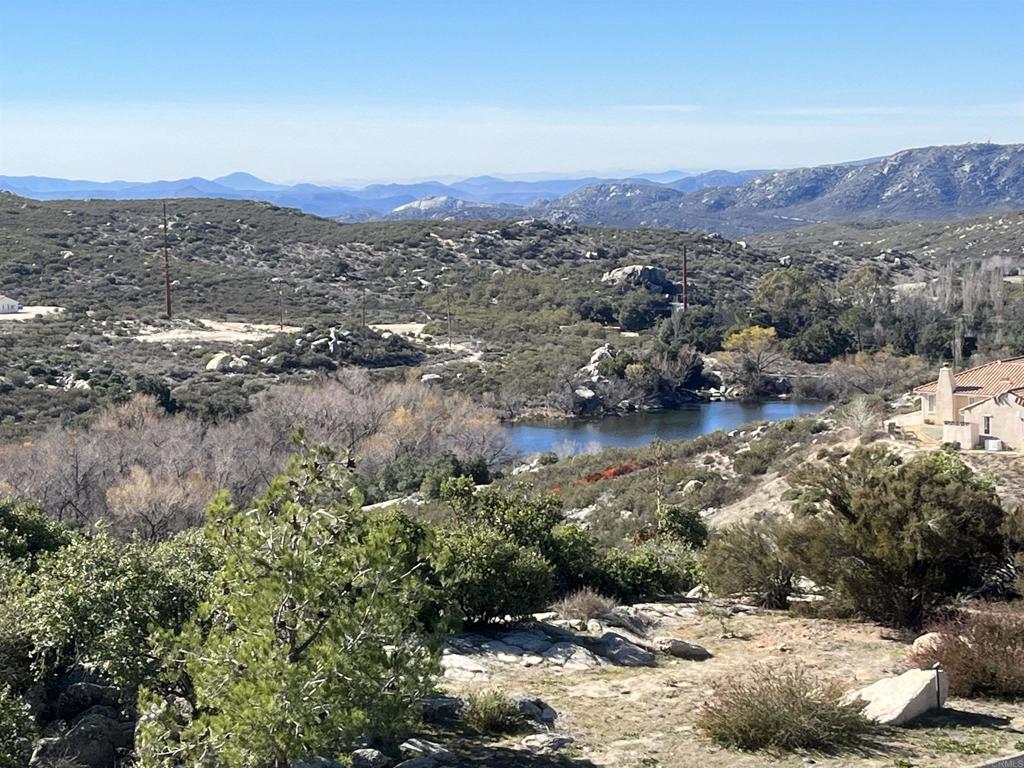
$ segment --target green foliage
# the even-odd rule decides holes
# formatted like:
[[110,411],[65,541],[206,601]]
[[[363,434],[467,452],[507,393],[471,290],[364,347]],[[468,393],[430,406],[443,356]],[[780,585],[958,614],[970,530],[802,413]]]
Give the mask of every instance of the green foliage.
[[772,441],[760,440],[751,442],[745,449],[736,452],[733,457],[733,469],[742,476],[755,476],[767,474],[773,460],[778,456]]
[[753,596],[757,603],[763,607],[780,609],[788,607],[788,600],[794,589],[794,574],[782,545],[788,525],[780,521],[752,521],[729,526],[712,536],[703,554],[703,568],[704,580],[713,593],[720,595],[738,595]]
[[554,573],[551,565],[536,549],[522,545],[496,528],[486,525],[471,524],[460,526],[445,534],[437,559],[437,568],[446,594],[458,607],[463,617],[470,623],[483,623],[510,617],[515,621],[545,608],[554,588]]
[[12,499],[0,499],[0,556],[20,560],[27,560],[30,566],[34,566],[36,558],[47,552],[53,552],[71,541],[71,534],[64,526],[46,517],[41,509],[36,506],[25,503],[17,503]]
[[1008,544],[1001,528],[1005,516],[990,482],[979,477],[954,453],[942,451],[916,457],[905,463],[884,448],[862,447],[853,452],[845,463],[833,458],[828,464],[799,473],[792,481],[804,491],[803,511],[810,514],[786,546],[804,574],[820,585],[831,587],[839,597],[872,619],[903,626],[919,626],[931,610],[955,597],[979,588],[1005,563]]
[[855,749],[863,744],[877,726],[862,714],[860,704],[842,704],[844,690],[838,683],[819,678],[802,666],[761,665],[712,683],[712,695],[697,719],[698,727],[715,742],[725,747],[748,751],[764,750],[782,752],[810,749],[828,751]]
[[601,579],[600,569],[601,559],[593,538],[590,533],[575,523],[567,523],[556,526],[553,530],[546,557],[553,566],[556,595],[563,595],[585,586],[600,583]]
[[810,363],[825,363],[848,352],[853,348],[854,340],[849,333],[833,320],[822,320],[808,326],[787,342],[786,349],[794,359]]
[[[553,556],[555,547],[553,530],[564,520],[561,502],[556,496],[549,494],[526,495],[517,492],[507,493],[488,488],[466,500],[466,484],[458,486],[463,497],[461,501],[462,507],[456,510],[460,515],[460,521],[465,525],[491,527],[507,539],[523,547],[532,547],[546,557]],[[453,486],[445,485],[445,493],[451,497]]]
[[708,539],[708,528],[699,511],[689,506],[669,505],[664,508],[658,521],[659,533],[672,539],[679,541],[696,549],[703,547]]
[[102,530],[93,536],[78,535],[61,549],[42,558],[30,584],[32,591],[25,608],[25,634],[30,639],[37,676],[83,664],[130,692],[156,674],[160,667],[146,638],[154,627],[179,629],[207,597],[207,589],[216,559],[215,552],[194,532],[155,546],[139,544],[122,545]]
[[775,327],[781,338],[791,338],[815,321],[819,321],[828,316],[832,308],[821,276],[810,270],[801,268],[781,268],[769,273],[758,284],[754,293],[754,305],[767,316],[767,324]]
[[602,578],[606,583],[608,592],[628,601],[648,596],[686,592],[698,583],[700,571],[698,559],[694,551],[684,544],[668,540],[655,540],[623,550],[619,549],[608,551],[602,562]]
[[25,570],[25,561],[16,561],[0,556],[0,679],[20,693],[32,682],[31,658],[32,644],[27,631],[28,617],[28,597],[31,593],[30,579]]
[[28,705],[19,697],[13,694],[8,686],[2,685],[0,689],[0,768],[21,768],[29,764],[35,733],[34,723]]
[[441,498],[441,489],[445,480],[455,477],[462,477],[471,478],[474,484],[484,484],[490,482],[490,472],[486,462],[481,458],[470,460],[461,460],[452,454],[448,454],[437,459],[424,475],[419,489],[424,498],[428,500],[436,500]]
[[194,718],[182,717],[175,697],[145,691],[140,700],[145,714],[139,728],[138,751],[143,765],[169,765],[214,759],[223,766],[280,765],[294,759],[336,753],[365,735],[401,733],[416,717],[418,700],[429,691],[437,668],[439,637],[444,624],[429,574],[430,538],[426,530],[399,515],[373,516],[362,511],[362,497],[334,454],[326,449],[306,451],[291,462],[287,474],[274,480],[266,494],[241,511],[221,497],[209,507],[205,533],[225,558],[215,576],[211,599],[169,645],[177,675],[167,675],[167,685],[191,689]]
[[636,289],[626,292],[616,308],[616,316],[621,329],[629,331],[638,331],[652,327],[659,318],[666,316],[669,312],[669,304],[664,296],[653,294],[644,289]]
[[498,689],[471,692],[467,697],[462,712],[462,718],[469,728],[481,734],[499,735],[516,732],[524,727],[524,721],[516,701],[506,693]]
[[549,466],[558,462],[559,458],[558,454],[553,451],[548,451],[541,454],[538,458],[539,466]]

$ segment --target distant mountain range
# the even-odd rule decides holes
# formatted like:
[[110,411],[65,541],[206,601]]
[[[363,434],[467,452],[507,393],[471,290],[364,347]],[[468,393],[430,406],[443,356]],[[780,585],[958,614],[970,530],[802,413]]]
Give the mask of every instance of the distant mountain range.
[[[605,183],[613,180],[597,177],[571,178],[536,181],[517,181],[488,176],[475,177],[449,184],[432,181],[413,183],[374,184],[361,188],[336,187],[306,183],[287,185],[270,183],[244,171],[212,179],[197,177],[174,180],[146,182],[113,181],[102,182],[31,176],[0,176],[0,189],[39,200],[72,199],[130,199],[195,198],[254,199],[319,215],[357,221],[377,219],[394,212],[396,218],[410,218],[415,210],[422,210],[427,217],[444,215],[453,206],[465,215],[479,207],[486,213],[519,215],[505,206],[527,207],[564,196],[584,187]],[[739,183],[753,177],[759,172],[712,171],[708,173],[690,174],[679,170],[630,177],[630,183],[666,183],[675,188],[691,191],[721,184]],[[408,204],[421,199],[449,198],[468,205],[429,205],[403,209]]]
[[0,176],[0,188],[38,199],[138,199],[180,197],[199,197],[260,200],[346,221],[421,219],[471,220],[540,218],[562,223],[602,226],[667,228],[712,232],[737,237],[831,221],[897,220],[902,221],[943,220],[1024,207],[1024,145],[998,145],[985,143],[908,149],[883,158],[788,170],[712,171],[698,174],[670,171],[620,179],[582,178],[519,182],[484,175],[449,184],[433,181],[409,184],[377,184],[358,189],[303,184],[280,186],[241,172],[209,180],[198,177],[145,183],[79,181],[39,177]]
[[619,183],[588,186],[539,207],[538,215],[560,222],[625,227],[655,227],[717,231],[732,237],[829,221],[897,220],[901,221],[944,220],[991,212],[1024,208],[1024,145],[969,144],[911,149],[869,161],[769,172],[739,185],[721,186],[686,193],[663,185]]

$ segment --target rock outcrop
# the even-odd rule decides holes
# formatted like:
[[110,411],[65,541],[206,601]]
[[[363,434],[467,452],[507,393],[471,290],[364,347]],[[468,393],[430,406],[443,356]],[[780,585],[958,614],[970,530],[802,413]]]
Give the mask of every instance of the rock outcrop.
[[663,293],[674,293],[676,288],[663,269],[644,265],[635,264],[614,269],[607,272],[601,278],[603,283],[617,285],[625,285],[633,287],[641,287],[651,291]]

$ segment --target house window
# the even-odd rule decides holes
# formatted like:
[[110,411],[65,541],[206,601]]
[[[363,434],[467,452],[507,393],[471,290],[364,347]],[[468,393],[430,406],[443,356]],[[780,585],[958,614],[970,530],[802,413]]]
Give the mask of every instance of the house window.
[[936,399],[934,395],[929,395],[927,398],[927,408],[929,413],[935,413]]
[[991,434],[991,416],[983,416],[983,434],[987,435]]

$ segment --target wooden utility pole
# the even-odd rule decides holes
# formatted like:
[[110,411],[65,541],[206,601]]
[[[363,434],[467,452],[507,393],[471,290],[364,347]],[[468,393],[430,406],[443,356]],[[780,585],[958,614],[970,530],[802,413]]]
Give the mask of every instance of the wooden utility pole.
[[163,241],[164,263],[165,301],[165,308],[166,316],[169,321],[172,317],[171,284],[169,262],[168,227],[167,209],[166,201],[163,204]]
[[446,286],[446,298],[447,320],[448,342],[449,349],[453,349],[452,326],[451,305],[450,286]]
[[686,246],[684,244],[683,249],[683,310],[685,313],[688,309],[688,255]]

